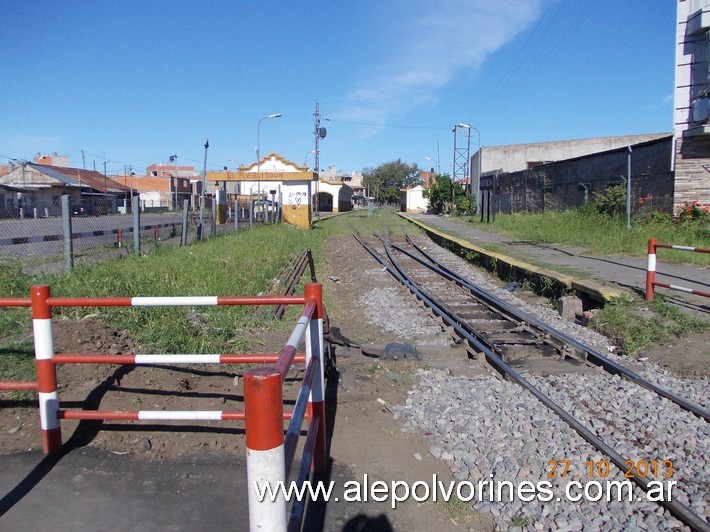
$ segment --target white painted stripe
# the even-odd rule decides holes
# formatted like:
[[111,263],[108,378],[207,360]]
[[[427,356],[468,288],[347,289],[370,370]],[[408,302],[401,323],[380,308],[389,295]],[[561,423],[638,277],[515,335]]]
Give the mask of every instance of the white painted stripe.
[[680,250],[695,251],[696,248],[694,247],[687,246],[673,245],[671,249]]
[[33,325],[35,349],[35,358],[38,360],[49,360],[53,358],[54,351],[53,344],[52,321],[51,319],[33,319]]
[[651,272],[655,272],[656,270],[656,254],[648,254],[648,256],[647,271]]
[[692,293],[693,291],[693,289],[688,288],[671,284],[670,286],[669,284],[669,288],[679,291],[680,291],[688,293]]
[[307,328],[308,323],[310,320],[305,316],[301,316],[298,321],[291,334],[288,340],[286,345],[297,347],[304,335]]
[[59,428],[60,424],[57,413],[58,411],[58,399],[57,392],[38,392],[38,398],[40,406],[40,422],[42,430],[47,430]]
[[138,412],[138,420],[206,420],[217,421],[221,420],[222,412],[220,411],[158,411],[142,410]]
[[179,296],[177,297],[131,297],[131,306],[178,306],[217,305],[217,296]]
[[255,485],[264,491],[266,483],[269,483],[272,490],[276,490],[278,481],[285,481],[285,455],[284,446],[281,445],[273,449],[265,451],[252,450],[247,448],[247,464],[249,527],[250,532],[279,531],[287,531],[287,505],[283,494],[280,489],[277,496],[272,503],[267,490],[266,496],[260,502]]
[[220,354],[215,354],[137,354],[135,357],[135,364],[178,364],[201,363],[213,364],[220,362]]

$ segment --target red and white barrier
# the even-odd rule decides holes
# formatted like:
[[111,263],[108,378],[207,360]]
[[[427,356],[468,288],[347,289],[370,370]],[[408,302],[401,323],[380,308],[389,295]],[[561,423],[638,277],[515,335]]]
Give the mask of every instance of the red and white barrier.
[[[326,436],[325,429],[323,316],[322,285],[313,283],[305,285],[304,296],[115,297],[111,298],[53,298],[49,286],[32,286],[30,299],[0,298],[0,307],[31,306],[32,311],[37,375],[37,382],[0,382],[0,390],[38,390],[43,449],[46,454],[59,453],[62,447],[60,419],[85,420],[164,421],[171,420],[194,421],[244,421],[246,426],[247,472],[249,483],[250,530],[289,530],[300,526],[303,506],[293,512],[289,524],[284,497],[259,501],[253,483],[271,482],[274,488],[278,481],[286,481],[304,419],[309,423],[299,482],[305,481],[309,468],[322,473],[326,468]],[[126,306],[284,305],[303,304],[304,309],[285,346],[279,354],[125,354],[119,355],[54,353],[52,326],[52,307]],[[160,365],[183,364],[271,364],[271,366],[250,369],[244,375],[245,411],[155,411],[151,410],[129,411],[67,410],[59,409],[56,367],[58,363]],[[306,377],[293,412],[284,412],[282,385],[293,362],[306,363]],[[287,456],[284,434],[284,420],[290,420],[288,450]],[[297,353],[297,347],[305,337],[306,355]]]
[[646,283],[646,292],[645,301],[653,301],[655,296],[655,287],[658,286],[674,290],[706,297],[710,297],[710,292],[703,291],[686,287],[656,281],[656,268],[657,264],[656,253],[656,248],[662,248],[703,253],[710,253],[710,249],[689,246],[685,246],[664,244],[659,244],[655,238],[648,240],[648,253]]
[[266,497],[259,501],[255,484],[262,491],[267,483],[274,489],[279,481],[285,481],[285,458],[283,424],[283,410],[281,373],[274,368],[255,368],[247,371],[244,376],[244,389],[246,420],[246,439],[249,522],[250,531],[285,531],[287,526],[286,499],[282,496],[277,496],[273,501]]
[[34,339],[40,421],[43,447],[45,454],[57,453],[61,451],[62,443],[61,429],[58,414],[59,407],[57,390],[56,367],[53,358],[54,354],[51,309],[47,302],[50,296],[50,286],[33,286],[31,290],[31,296]]
[[314,357],[318,359],[318,375],[313,381],[308,408],[310,419],[318,418],[320,422],[318,426],[318,433],[316,437],[313,458],[313,467],[316,472],[321,473],[327,469],[326,458],[325,407],[324,368],[324,361],[325,347],[323,341],[323,320],[322,285],[318,284],[306,284],[304,293],[305,299],[314,298],[318,303],[316,310],[309,321],[306,348],[306,362],[307,366]]

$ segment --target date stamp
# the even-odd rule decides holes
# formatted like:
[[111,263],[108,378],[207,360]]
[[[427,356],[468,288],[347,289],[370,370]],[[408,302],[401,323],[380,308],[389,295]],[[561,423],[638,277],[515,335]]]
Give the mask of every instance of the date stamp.
[[[623,471],[624,478],[629,479],[637,478],[668,479],[672,478],[674,474],[674,466],[673,461],[669,459],[661,460],[644,460],[646,459],[632,460],[630,459],[625,461]],[[574,468],[571,460],[565,459],[551,459],[547,461],[547,471],[546,475],[548,479],[562,478],[566,477],[574,472]],[[614,465],[605,459],[587,461],[582,468],[589,477],[596,478],[606,478],[613,473],[613,469]]]

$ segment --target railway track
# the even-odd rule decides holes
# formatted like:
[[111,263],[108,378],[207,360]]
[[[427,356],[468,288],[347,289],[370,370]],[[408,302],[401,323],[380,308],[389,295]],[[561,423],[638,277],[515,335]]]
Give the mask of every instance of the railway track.
[[[384,268],[387,272],[404,285],[435,314],[454,330],[469,352],[469,357],[484,362],[500,376],[513,381],[534,396],[590,444],[603,453],[621,470],[628,469],[629,457],[618,452],[619,442],[613,444],[602,439],[578,418],[588,419],[593,416],[584,405],[574,405],[574,416],[558,403],[574,404],[575,391],[573,386],[558,386],[555,390],[558,399],[554,400],[540,389],[539,376],[553,373],[586,371],[609,376],[611,387],[613,378],[620,377],[666,399],[705,422],[710,421],[710,412],[691,402],[658,386],[600,353],[478,287],[433,257],[407,237],[404,241],[394,242],[385,237],[376,236],[365,239],[356,234],[355,238]],[[678,519],[695,530],[710,530],[705,519],[677,500],[664,500],[659,503]],[[646,476],[632,470],[627,476],[646,492],[653,486]],[[564,402],[558,398],[567,395]]]

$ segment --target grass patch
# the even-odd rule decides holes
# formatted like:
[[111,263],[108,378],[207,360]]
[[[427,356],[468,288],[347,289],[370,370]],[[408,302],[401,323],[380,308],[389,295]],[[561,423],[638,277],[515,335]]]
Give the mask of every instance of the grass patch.
[[[90,268],[77,267],[71,274],[32,276],[23,274],[20,267],[3,263],[4,274],[0,278],[0,297],[27,298],[33,284],[49,284],[54,297],[249,295],[265,292],[285,266],[306,248],[312,249],[319,281],[326,277],[324,254],[326,241],[330,236],[347,235],[357,231],[363,234],[382,233],[385,228],[400,233],[414,229],[409,223],[399,218],[393,209],[379,209],[369,218],[366,211],[357,211],[319,222],[309,232],[284,224],[265,225],[237,233],[231,233],[186,247],[156,246],[142,256],[129,255],[110,261],[100,262]],[[171,352],[193,353],[244,352],[251,347],[253,330],[291,330],[301,310],[290,306],[283,320],[274,322],[253,312],[251,307],[220,307],[122,308],[118,307],[54,309],[54,315],[78,318],[97,312],[111,326],[128,332],[148,352],[164,353]],[[26,308],[0,308],[0,350],[0,380],[34,379],[30,311]],[[330,298],[325,283],[323,296],[328,306]],[[199,330],[194,325],[197,314]],[[306,273],[303,283],[311,277]],[[28,355],[30,364],[25,364]]]
[[[589,253],[613,255],[622,254],[640,257],[646,256],[648,239],[656,238],[660,243],[710,248],[710,225],[701,220],[683,223],[676,223],[648,218],[639,218],[633,221],[631,230],[626,229],[626,220],[619,219],[575,209],[561,212],[497,214],[493,223],[480,225],[487,230],[498,232],[517,239],[543,244],[565,244],[581,248]],[[702,266],[710,266],[710,254],[670,250],[659,250],[659,261],[692,264]],[[472,224],[480,224],[479,218],[472,217],[465,219]]]
[[710,329],[710,321],[693,317],[666,303],[660,295],[649,304],[644,302],[633,302],[627,297],[617,298],[608,303],[605,307],[591,322],[591,327],[613,340],[619,348],[619,354],[634,356],[645,347],[654,343],[664,342],[670,338],[703,331]]
[[[17,341],[10,341],[0,346],[0,379],[8,381],[36,381],[36,371],[33,342],[31,338],[25,338]],[[13,400],[25,400],[33,398],[36,392],[30,391],[12,391],[8,393],[8,397]]]
[[463,501],[455,494],[448,498],[449,499],[439,503],[443,509],[445,514],[449,516],[449,518],[459,525],[464,525],[471,521],[474,516],[474,512],[469,502]]

